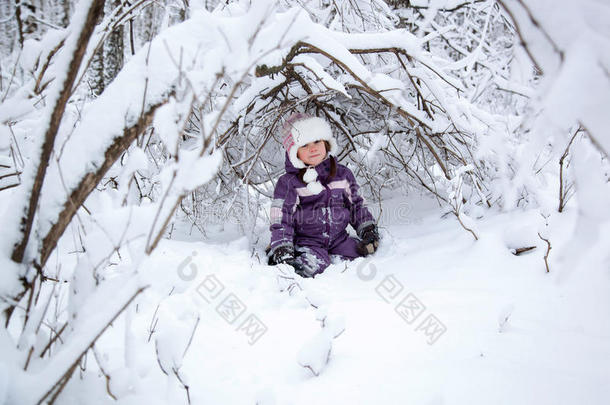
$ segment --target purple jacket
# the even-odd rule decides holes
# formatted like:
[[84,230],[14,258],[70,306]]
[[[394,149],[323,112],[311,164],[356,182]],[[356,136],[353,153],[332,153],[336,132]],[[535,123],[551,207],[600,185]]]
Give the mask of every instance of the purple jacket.
[[375,222],[359,192],[359,187],[352,172],[345,166],[337,163],[337,168],[335,176],[329,179],[331,157],[326,159],[315,167],[318,174],[318,179],[325,189],[318,194],[314,196],[298,177],[298,169],[293,166],[286,154],[285,168],[287,173],[280,177],[276,185],[271,210],[271,255],[279,246],[290,245],[323,247],[328,248],[335,239],[346,236],[346,225],[350,224],[359,233],[366,226]]

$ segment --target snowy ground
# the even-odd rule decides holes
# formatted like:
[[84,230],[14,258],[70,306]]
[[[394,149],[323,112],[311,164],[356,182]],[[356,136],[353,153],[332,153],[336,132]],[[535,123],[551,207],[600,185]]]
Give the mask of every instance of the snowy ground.
[[[244,238],[221,244],[167,240],[144,268],[151,284],[130,314],[103,337],[99,351],[120,355],[110,357],[111,391],[123,397],[119,404],[186,403],[186,393],[174,377],[165,378],[151,354],[156,347],[165,370],[177,369],[195,404],[608,404],[610,388],[610,265],[589,255],[573,272],[562,269],[562,243],[568,243],[574,219],[567,213],[551,252],[551,274],[546,274],[543,259],[545,246],[536,235],[540,216],[533,211],[496,214],[478,221],[479,242],[458,226],[453,217],[441,218],[438,211],[411,210],[399,220],[386,217],[381,248],[372,259],[334,264],[316,279],[299,280],[300,288],[278,281],[279,270],[258,263]],[[67,388],[59,402],[76,404],[82,396],[98,396],[100,403],[111,403],[99,381],[94,392]],[[238,316],[231,324],[221,316],[224,299],[239,299]],[[249,336],[240,327],[253,314],[265,325],[267,331]],[[298,362],[323,363],[331,341],[333,345],[328,364],[315,376]],[[538,244],[536,251],[514,257],[507,248]],[[610,236],[607,225],[594,251],[607,252]],[[199,316],[198,327],[190,345],[190,333]],[[404,298],[419,305],[399,306]],[[113,353],[126,342],[127,353]],[[326,316],[326,328],[316,319]],[[331,337],[344,328],[336,340]]]

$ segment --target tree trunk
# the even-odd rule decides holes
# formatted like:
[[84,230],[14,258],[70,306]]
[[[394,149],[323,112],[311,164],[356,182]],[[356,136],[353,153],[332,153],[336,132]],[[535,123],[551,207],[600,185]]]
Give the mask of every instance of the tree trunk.
[[15,12],[17,27],[17,31],[20,48],[23,48],[24,38],[24,26],[23,19],[26,13],[22,12],[23,5],[21,0],[15,0]]
[[92,94],[97,97],[97,96],[101,95],[105,88],[104,73],[104,54],[103,49],[98,49],[95,53],[92,59],[91,65],[90,76],[89,84],[91,88]]
[[[123,25],[120,25],[112,32],[110,34],[104,45],[104,67],[103,71],[104,75],[104,85],[107,86],[116,76],[123,66],[124,39],[124,29]],[[122,5],[121,0],[110,0],[107,5],[106,13],[109,13]]]
[[66,27],[69,25],[71,13],[70,12],[70,1],[68,0],[63,0],[62,3],[62,13],[61,22],[60,22],[62,27]]

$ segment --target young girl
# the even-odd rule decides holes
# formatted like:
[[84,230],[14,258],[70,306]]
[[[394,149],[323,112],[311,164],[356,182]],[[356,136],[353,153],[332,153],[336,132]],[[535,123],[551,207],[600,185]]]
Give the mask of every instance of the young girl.
[[[289,117],[282,128],[283,142],[286,151],[285,174],[280,177],[276,185],[271,210],[271,248],[269,252],[269,265],[285,263],[294,267],[297,274],[303,277],[312,277],[322,272],[330,263],[330,255],[338,255],[348,260],[373,253],[378,247],[379,239],[376,225],[372,216],[358,192],[359,188],[352,172],[345,166],[337,163],[335,157],[338,147],[328,123],[323,119],[299,113]],[[348,236],[346,229],[349,223],[356,231],[361,241]]]

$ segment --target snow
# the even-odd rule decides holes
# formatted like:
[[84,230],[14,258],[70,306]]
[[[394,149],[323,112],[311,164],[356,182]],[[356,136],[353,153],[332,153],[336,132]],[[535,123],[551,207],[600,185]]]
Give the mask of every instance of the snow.
[[[605,16],[610,10],[607,2],[588,0],[580,2],[540,0],[521,2],[509,1],[504,3],[517,19],[525,40],[535,56],[536,62],[545,74],[540,87],[540,94],[545,111],[538,128],[543,128],[550,122],[565,130],[576,121],[582,123],[597,140],[607,155],[610,150],[610,139],[605,130],[610,124],[608,115],[602,112],[610,104],[610,74],[609,45],[610,31]],[[537,24],[532,24],[529,14],[535,19]]]
[[298,353],[297,357],[299,365],[307,369],[315,376],[319,376],[330,360],[332,352],[332,336],[327,331],[323,330],[308,340]]
[[[421,219],[400,222],[390,217],[381,224],[383,238],[379,251],[370,259],[335,263],[314,279],[301,279],[286,271],[254,262],[243,239],[221,244],[165,240],[144,266],[152,285],[138,300],[138,309],[130,323],[136,352],[132,367],[143,371],[129,374],[132,390],[122,390],[126,403],[147,397],[166,404],[185,400],[185,391],[146,359],[155,356],[155,345],[161,349],[160,364],[177,366],[188,381],[192,403],[254,403],[258,398],[275,404],[338,403],[454,403],[458,404],[521,403],[575,403],[604,404],[610,393],[607,377],[610,370],[610,297],[610,273],[601,261],[578,262],[578,275],[561,278],[563,262],[555,254],[569,238],[577,212],[565,212],[565,226],[555,228],[550,274],[544,272],[544,245],[535,234],[538,212],[528,211],[489,215],[477,222],[480,239],[477,243],[451,219],[439,219],[439,212],[424,200],[413,202],[409,217]],[[409,297],[414,298],[426,308],[411,324],[397,312],[397,305]],[[254,314],[267,328],[253,345],[240,325]],[[108,331],[99,350],[109,354],[121,346],[123,331],[114,328]],[[230,296],[244,304],[238,318],[225,320],[219,306]],[[440,336],[428,336],[421,324],[432,315],[447,328]],[[188,257],[194,266],[194,277],[182,280],[178,268]],[[592,249],[599,251],[610,242],[607,223]],[[521,244],[538,246],[532,253],[515,256],[509,250]],[[198,316],[200,321],[186,355],[184,349]],[[149,342],[150,324],[155,316],[159,319]],[[387,211],[400,207],[400,201],[388,201]]]
[[442,8],[445,9],[450,9],[468,2],[463,0],[411,0],[411,4],[415,7],[427,7],[434,8],[435,11]]
[[[62,347],[44,367],[36,373],[25,375],[12,386],[9,396],[11,402],[32,403],[41,399],[55,384],[57,376],[61,376],[63,371],[68,369],[89,347],[94,340],[129,301],[144,285],[133,275],[124,275],[107,283],[87,297],[87,303],[80,308],[79,317],[74,323],[75,326],[71,334],[70,343]],[[24,386],[31,387],[26,390]],[[107,299],[112,296],[112,300]]]
[[[118,138],[123,135],[123,129],[133,126],[143,110],[152,105],[165,102],[172,91],[176,92],[176,98],[161,109],[155,121],[161,137],[171,151],[175,151],[177,137],[194,98],[207,96],[218,74],[223,72],[236,81],[253,69],[256,61],[260,61],[262,57],[274,57],[272,50],[278,50],[282,47],[276,34],[278,30],[287,30],[293,20],[296,10],[274,17],[277,23],[265,28],[255,37],[256,21],[266,19],[271,9],[271,2],[258,2],[247,13],[233,18],[219,18],[204,11],[199,11],[187,22],[167,29],[154,39],[149,46],[141,49],[127,64],[99,98],[88,104],[76,129],[62,134],[57,143],[63,145],[64,150],[80,152],[59,154],[57,163],[50,166],[42,193],[45,198],[41,203],[40,221],[43,235],[56,220],[66,196],[78,185],[84,173],[95,170],[102,165],[105,150]],[[203,172],[201,177],[191,176],[192,181],[175,182],[171,184],[178,190],[188,190],[209,180],[214,172]],[[218,157],[213,158],[211,164],[207,163],[207,156],[203,156],[200,162],[191,162],[189,168],[193,170],[212,169],[218,162]],[[214,123],[220,108],[203,117],[203,122]],[[210,127],[205,132],[209,135]]]
[[340,93],[349,98],[350,97],[343,85],[326,72],[320,64],[313,58],[309,56],[303,55],[297,55],[293,60],[295,64],[302,64],[314,74],[316,78],[319,78],[323,85],[329,90],[334,90]]
[[[6,228],[15,230],[2,241],[2,249],[3,253],[14,247],[12,246],[19,243],[22,233],[18,231],[21,218],[26,214],[22,211],[27,210],[28,203],[41,156],[43,144],[46,140],[45,135],[51,123],[52,116],[68,75],[69,67],[73,59],[80,33],[85,23],[88,12],[92,5],[92,0],[81,0],[76,8],[68,29],[70,33],[67,37],[62,52],[59,53],[53,69],[54,76],[45,100],[46,104],[36,125],[33,129],[37,135],[33,137],[34,153],[28,154],[30,161],[25,167],[20,179],[22,186],[17,189],[11,200],[10,214],[4,216],[2,226]],[[5,122],[16,115],[20,115],[29,109],[19,98],[16,104],[9,102],[7,108],[1,108],[0,117]],[[38,53],[36,47],[30,46],[26,52],[26,64],[32,61]],[[59,39],[57,32],[50,32],[47,41],[43,41],[42,45],[47,45]],[[24,92],[19,91],[17,95],[22,96]]]
[[3,404],[5,402],[6,398],[8,382],[8,374],[6,366],[4,363],[0,363],[0,400]]
[[158,135],[171,153],[176,155],[178,148],[178,144],[180,135],[184,127],[184,124],[190,111],[190,106],[188,104],[186,109],[184,103],[177,103],[173,96],[168,103],[160,107],[156,113],[153,121],[153,125]]
[[[44,324],[47,307],[36,305],[22,333],[20,307],[9,328],[0,329],[0,403],[36,403],[84,352],[87,368],[73,377],[56,403],[176,404],[190,403],[327,404],[347,403],[482,404],[606,404],[610,395],[610,210],[607,166],[610,89],[607,5],[591,0],[579,4],[525,1],[541,25],[520,27],[545,73],[538,93],[520,84],[531,78],[531,67],[522,49],[509,67],[512,81],[494,77],[497,85],[534,98],[537,116],[527,121],[515,116],[495,115],[471,104],[452,70],[472,67],[478,51],[454,63],[440,60],[422,49],[438,32],[419,38],[406,31],[346,34],[314,24],[298,7],[277,14],[275,1],[237,2],[219,6],[215,14],[196,10],[190,20],[168,29],[134,56],[100,98],[83,106],[76,129],[75,105],[65,116],[43,191],[35,234],[45,234],[68,195],[86,172],[100,167],[105,149],[136,121],[143,108],[162,102],[152,126],[172,157],[153,179],[160,201],[125,206],[133,173],[152,170],[144,150],[132,147],[113,171],[120,189],[93,193],[85,203],[89,212],[74,221],[44,274],[58,277],[55,286],[36,295],[40,303],[57,293],[54,324]],[[256,64],[278,65],[295,42],[303,40],[336,59],[349,74],[331,75],[327,57],[300,54],[292,60],[300,74],[318,77],[319,90],[332,89],[346,96],[349,85],[365,85],[435,131],[443,132],[451,122],[465,134],[479,134],[477,156],[496,162],[504,213],[462,203],[474,166],[454,168],[448,181],[438,165],[431,167],[462,223],[476,233],[478,241],[435,201],[413,195],[383,200],[380,218],[381,246],[375,255],[346,262],[335,257],[327,271],[313,279],[301,279],[287,266],[266,267],[264,249],[269,236],[267,226],[255,223],[256,245],[223,227],[206,229],[205,241],[190,236],[184,223],[150,255],[145,252],[182,196],[211,180],[222,164],[222,151],[201,151],[201,139],[180,150],[179,140],[192,104],[206,100],[212,112],[198,116],[207,135],[219,120],[236,119],[260,93],[282,83],[282,76],[255,78],[252,74]],[[557,179],[548,172],[532,177],[533,164],[548,144],[555,146],[580,123],[592,136],[574,144],[570,157],[577,193],[563,214],[555,213]],[[30,133],[44,133],[48,111],[34,112],[28,83],[0,106],[0,136],[9,137],[7,121],[20,121],[13,127],[30,170],[36,167],[40,140]],[[445,115],[432,121],[408,99],[406,82],[392,77],[389,69],[370,70],[351,50],[400,47],[412,57],[408,73],[422,82],[424,96],[433,98]],[[18,290],[23,268],[8,259],[18,225],[17,205],[1,206],[6,232],[2,242],[2,298]],[[28,41],[20,65],[28,69],[70,31],[53,31],[41,42]],[[437,9],[460,6],[460,0],[419,0],[411,4],[428,7],[423,24],[430,24]],[[47,342],[66,319],[71,323],[49,357],[38,356]],[[530,188],[538,209],[516,209],[520,190],[510,182]],[[207,99],[221,71],[223,86],[241,88],[231,100],[226,93]],[[61,80],[74,39],[72,35],[54,67]],[[531,130],[531,138],[502,139],[521,125]],[[3,202],[24,200],[23,190],[3,192]],[[507,1],[516,17],[528,22],[527,13],[515,2]],[[370,148],[374,154],[388,142],[380,135]],[[86,0],[73,25],[82,24]],[[45,97],[50,106],[58,93],[54,89]],[[535,247],[517,257],[516,248]],[[24,372],[28,348],[34,353]],[[146,286],[130,306],[123,306]],[[400,130],[400,125],[389,120],[388,126]],[[548,31],[555,46],[540,30]],[[318,260],[308,252],[304,260]],[[363,150],[360,157],[374,159]],[[107,325],[105,333],[89,347]]]
[[[260,1],[250,6],[233,4],[216,15],[200,10],[194,12],[190,20],[165,30],[131,59],[99,98],[87,104],[77,113],[82,117],[75,129],[65,121],[58,136],[54,158],[48,169],[42,193],[37,233],[45,235],[65,205],[66,199],[82,180],[84,174],[99,169],[103,162],[105,150],[122,135],[124,129],[135,125],[141,112],[152,105],[163,102],[154,119],[155,131],[175,158],[182,154],[189,164],[169,165],[160,176],[164,187],[159,194],[171,196],[161,210],[164,215],[170,213],[180,195],[208,181],[219,165],[218,155],[209,162],[206,156],[194,161],[177,151],[177,142],[188,112],[195,101],[203,102],[222,71],[225,83],[237,86],[260,64],[279,64],[292,44],[304,40],[336,59],[357,76],[353,78],[346,76],[332,77],[322,65],[330,63],[325,58],[300,55],[293,62],[303,65],[309,74],[319,77],[322,85],[346,94],[345,85],[366,85],[383,96],[387,101],[434,130],[442,130],[448,124],[441,118],[434,122],[407,98],[404,83],[385,74],[370,72],[349,49],[368,49],[372,47],[401,48],[425,67],[415,71],[417,77],[423,78],[455,122],[469,131],[475,120],[460,118],[472,116],[473,111],[467,108],[455,109],[457,93],[450,89],[451,97],[443,97],[443,90],[432,84],[430,78],[438,76],[453,87],[460,88],[460,83],[435,63],[435,58],[422,50],[422,46],[428,39],[420,39],[405,30],[386,32],[351,34],[333,31],[316,24],[298,7],[276,14],[273,1]],[[262,78],[251,81],[252,88],[235,101],[217,97],[211,112],[200,117],[203,124],[202,134],[210,134],[226,101],[229,113],[223,119],[239,117],[255,93],[277,84],[277,80]],[[47,37],[42,45],[55,42],[65,34],[60,30]],[[16,229],[18,215],[12,215],[7,221],[7,227]],[[28,54],[28,64],[40,51],[33,44]],[[0,116],[19,114],[19,110],[0,111]],[[133,172],[129,166],[122,174],[122,179]],[[37,246],[29,246],[33,253]],[[202,173],[201,178],[191,173]]]
[[610,123],[607,112],[610,101],[610,77],[604,65],[598,60],[597,53],[601,51],[605,54],[610,54],[610,47],[607,43],[608,38],[604,38],[584,30],[578,42],[574,43],[568,51],[562,70],[557,77],[556,82],[543,101],[546,106],[548,119],[561,128],[567,128],[574,122],[580,121],[599,142],[605,152],[610,154],[610,137],[605,135],[606,129]]

